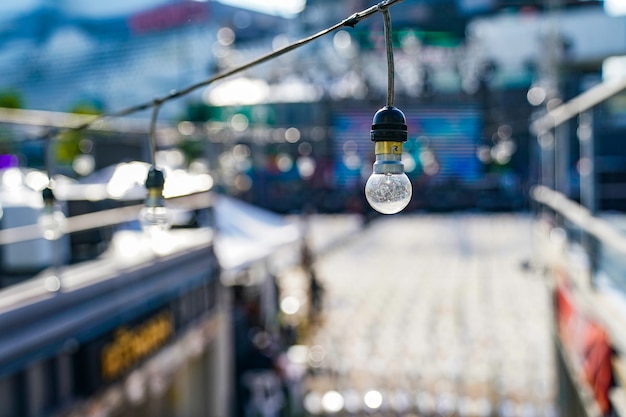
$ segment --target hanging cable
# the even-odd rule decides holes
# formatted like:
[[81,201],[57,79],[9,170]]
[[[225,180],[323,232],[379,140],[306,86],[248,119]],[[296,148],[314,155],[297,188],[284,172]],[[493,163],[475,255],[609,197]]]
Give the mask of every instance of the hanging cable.
[[374,115],[370,137],[375,144],[374,150],[376,158],[373,167],[372,175],[368,178],[365,187],[366,198],[371,207],[383,214],[395,214],[404,209],[410,202],[412,195],[412,186],[410,180],[404,172],[404,164],[402,163],[403,143],[407,141],[408,135],[406,119],[402,111],[394,106],[394,66],[391,21],[388,5],[381,3],[378,6],[383,15],[385,44],[387,59],[388,79],[387,104]]
[[[44,238],[48,240],[56,240],[60,238],[65,234],[67,227],[67,220],[60,205],[58,204],[53,190],[54,184],[54,171],[53,173],[54,163],[53,142],[55,135],[50,128],[43,136],[44,141],[44,165],[46,170],[48,182],[46,186],[41,190],[41,194],[43,202],[43,207],[38,220],[38,226]],[[55,258],[61,255],[55,252]],[[55,265],[58,264],[58,259],[55,259]]]
[[145,186],[147,194],[144,205],[139,214],[139,220],[143,230],[149,234],[157,233],[170,227],[168,210],[165,205],[165,201],[163,196],[163,192],[165,181],[164,173],[156,167],[157,142],[156,135],[156,127],[159,109],[164,101],[158,98],[153,100],[153,105],[148,137],[150,145],[151,163],[145,182]]
[[100,115],[75,127],[73,130],[83,130],[87,129],[94,123],[105,118],[114,118],[127,116],[131,114],[146,110],[171,100],[187,95],[200,88],[205,87],[215,82],[244,71],[290,52],[343,27],[353,27],[361,21],[377,13],[385,13],[389,7],[404,0],[384,0],[376,5],[362,11],[358,12],[328,28],[260,57],[240,66],[230,69],[184,88],[180,90],[173,90],[168,95],[114,112]]
[[56,132],[52,129],[47,129],[40,138],[43,142],[44,152],[44,168],[48,177],[48,184],[50,184],[54,175],[52,171],[54,166],[53,155],[53,140],[56,136]]
[[394,102],[394,72],[395,74],[394,64],[393,49],[392,36],[390,12],[386,7],[382,11],[384,22],[384,30],[385,44],[387,59],[387,73],[388,77],[387,100],[387,106],[393,106]]
[[[397,110],[399,120],[387,119],[386,115],[377,114],[373,126],[372,140],[377,141],[386,135],[384,127],[378,123],[382,121],[391,122],[392,139],[400,142],[406,140],[406,127],[403,114],[398,110],[393,108],[394,96],[394,72],[390,17],[388,8],[404,0],[383,0],[377,4],[354,14],[330,27],[244,64],[218,74],[179,90],[172,90],[169,95],[113,112],[101,114],[85,120],[89,116],[72,115],[71,120],[66,120],[71,116],[63,115],[62,121],[53,121],[46,112],[37,112],[40,120],[28,122],[23,114],[4,109],[0,121],[4,123],[16,123],[45,126],[53,126],[59,129],[53,133],[49,131],[47,140],[50,141],[62,131],[80,131],[90,129],[97,123],[106,119],[119,118],[153,108],[149,132],[150,148],[152,167],[146,180],[146,185],[149,190],[145,208],[147,212],[147,224],[161,228],[168,227],[166,210],[162,203],[163,199],[162,194],[164,179],[162,172],[155,169],[156,157],[156,123],[160,106],[166,102],[187,95],[196,90],[281,56],[343,27],[354,27],[361,21],[377,13],[382,13],[384,17],[388,70],[388,81],[387,108]],[[37,238],[36,227],[26,226],[18,228],[0,231],[0,244],[16,243]],[[73,231],[87,230],[98,226],[93,221],[88,224],[79,224],[66,228]],[[393,133],[399,129],[400,137],[396,138]],[[78,119],[80,123],[72,126],[73,119]],[[107,218],[107,224],[113,224],[114,220]],[[401,147],[395,145],[394,149],[401,151]],[[55,233],[53,239],[59,236]]]
[[157,141],[156,136],[156,126],[158,115],[162,101],[158,99],[154,99],[152,113],[149,130],[149,139],[150,147],[151,163],[154,168],[156,165]]

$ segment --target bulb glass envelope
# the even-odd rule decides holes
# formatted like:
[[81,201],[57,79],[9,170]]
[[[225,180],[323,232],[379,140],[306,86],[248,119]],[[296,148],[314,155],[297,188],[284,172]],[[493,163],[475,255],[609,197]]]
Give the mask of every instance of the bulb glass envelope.
[[148,232],[168,229],[170,225],[167,208],[165,206],[164,199],[162,194],[164,186],[164,179],[163,172],[152,167],[148,173],[146,180],[146,186],[148,193],[144,206],[139,215],[140,222],[144,231]]

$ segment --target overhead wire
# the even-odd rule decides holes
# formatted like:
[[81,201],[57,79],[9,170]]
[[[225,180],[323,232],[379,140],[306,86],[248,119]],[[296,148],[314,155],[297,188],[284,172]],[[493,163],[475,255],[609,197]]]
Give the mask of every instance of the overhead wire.
[[150,123],[149,132],[150,153],[152,166],[156,166],[157,141],[156,138],[156,125],[158,117],[158,113],[161,107],[162,101],[155,99],[153,102],[152,114]]
[[387,100],[387,106],[393,106],[394,102],[394,71],[395,73],[394,64],[392,36],[390,13],[386,7],[382,12],[384,20],[384,30],[385,44],[387,59],[387,73],[388,77]]
[[[54,133],[50,129],[45,136],[49,140],[65,131],[83,131],[102,123],[107,119],[121,118],[139,112],[152,109],[152,115],[150,120],[149,135],[152,166],[156,164],[156,127],[159,110],[162,104],[187,95],[201,88],[249,69],[276,58],[310,43],[343,27],[353,27],[361,21],[377,13],[382,13],[384,17],[389,81],[387,103],[393,105],[393,55],[391,41],[391,26],[388,8],[404,0],[384,0],[366,9],[355,13],[335,24],[314,34],[254,59],[244,64],[214,75],[206,79],[188,86],[179,90],[173,90],[167,95],[113,112],[97,115],[85,121],[86,116],[76,117],[81,122],[76,125],[71,125],[71,119],[65,118],[62,126],[58,126]],[[81,224],[71,224],[68,231],[72,232],[87,230],[106,225],[118,223],[129,215],[134,216],[140,206],[109,210],[112,213],[100,212],[80,216]],[[31,240],[40,237],[36,230],[36,224],[22,227],[0,230],[0,245]],[[23,119],[22,115],[15,115],[10,112],[6,113],[13,118]],[[50,126],[49,116],[44,117],[47,122],[41,125]],[[208,203],[203,200],[200,206]],[[10,124],[16,121],[9,120]]]
[[179,90],[173,90],[165,96],[132,106],[110,113],[104,113],[95,117],[72,128],[72,130],[86,130],[96,122],[106,118],[114,118],[123,117],[153,108],[156,104],[160,105],[164,103],[187,95],[199,89],[207,86],[215,82],[229,77],[281,56],[287,53],[306,45],[315,40],[339,29],[343,27],[353,27],[361,21],[377,13],[381,13],[389,15],[388,8],[395,4],[404,0],[384,0],[377,4],[354,14],[331,26],[312,35],[287,45],[250,61],[242,65],[224,71],[199,82],[190,85]]

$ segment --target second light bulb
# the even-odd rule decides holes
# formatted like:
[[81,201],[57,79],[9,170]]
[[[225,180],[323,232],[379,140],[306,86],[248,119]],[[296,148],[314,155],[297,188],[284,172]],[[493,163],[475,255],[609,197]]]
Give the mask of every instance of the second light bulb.
[[148,233],[165,230],[170,227],[169,217],[162,193],[164,184],[164,177],[162,171],[151,167],[146,179],[147,197],[144,205],[139,214],[139,220],[143,230]]

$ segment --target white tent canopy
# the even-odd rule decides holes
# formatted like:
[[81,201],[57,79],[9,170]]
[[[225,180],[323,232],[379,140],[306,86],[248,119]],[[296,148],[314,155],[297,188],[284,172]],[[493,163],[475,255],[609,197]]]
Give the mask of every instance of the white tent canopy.
[[300,232],[298,225],[290,222],[278,215],[230,197],[221,195],[216,197],[214,205],[215,221],[217,231],[215,241],[215,252],[222,267],[226,270],[239,270],[247,267],[253,263],[268,259],[275,255],[280,255],[279,249],[299,242]]

